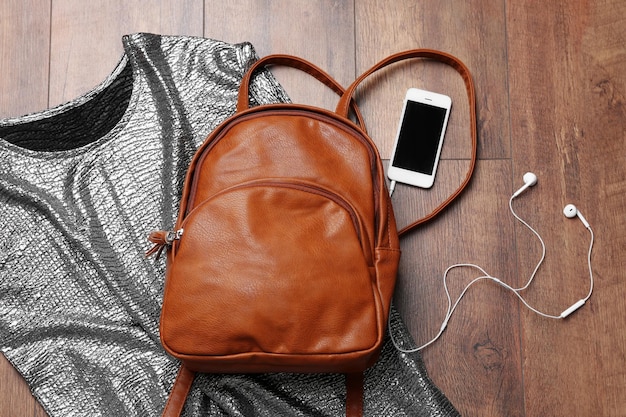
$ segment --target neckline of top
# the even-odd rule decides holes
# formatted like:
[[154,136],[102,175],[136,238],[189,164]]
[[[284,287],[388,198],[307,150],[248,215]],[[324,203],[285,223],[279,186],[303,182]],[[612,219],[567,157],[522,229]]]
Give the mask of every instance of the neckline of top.
[[0,149],[4,148],[9,153],[42,159],[70,158],[98,148],[123,132],[134,112],[142,92],[141,81],[141,73],[134,58],[135,49],[140,47],[143,38],[146,34],[124,35],[122,39],[124,51],[113,71],[101,82],[95,87],[81,96],[56,106],[47,109],[22,116],[4,119],[0,119],[0,130],[40,122],[54,123],[54,119],[62,117],[68,113],[88,104],[116,83],[123,75],[125,70],[129,70],[132,75],[132,81],[130,86],[132,90],[126,107],[117,122],[105,133],[93,141],[79,146],[61,150],[36,150],[13,143],[7,140],[0,134]]

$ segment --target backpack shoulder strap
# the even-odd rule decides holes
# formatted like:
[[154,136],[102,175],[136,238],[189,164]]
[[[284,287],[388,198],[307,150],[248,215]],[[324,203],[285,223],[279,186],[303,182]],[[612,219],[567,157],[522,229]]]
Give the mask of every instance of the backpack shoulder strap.
[[346,417],[363,417],[364,401],[364,372],[356,372],[345,374],[346,382],[345,380],[346,392]]
[[[312,63],[302,58],[295,56],[284,54],[272,54],[264,57],[255,62],[244,75],[240,86],[237,104],[237,113],[249,108],[249,89],[252,76],[257,70],[266,66],[277,65],[295,68],[312,76],[335,92],[340,97],[344,94],[345,90],[337,81],[326,72]],[[364,132],[366,129],[362,115],[354,100],[349,100],[349,107],[353,110],[359,125]],[[345,118],[349,112],[346,111]]]
[[470,120],[470,131],[472,147],[470,165],[464,180],[456,190],[444,201],[429,214],[419,219],[405,227],[398,232],[400,236],[414,229],[418,226],[431,220],[441,212],[453,201],[460,195],[470,182],[475,166],[477,155],[477,126],[475,96],[475,90],[472,78],[468,68],[457,58],[449,54],[435,50],[425,49],[415,49],[398,53],[385,58],[358,77],[346,90],[345,94],[341,98],[337,107],[336,112],[341,115],[346,116],[356,90],[363,80],[373,73],[393,63],[407,59],[418,58],[422,58],[434,60],[450,65],[462,76],[466,87],[469,102]]
[[183,365],[181,365],[178,372],[167,402],[163,411],[162,417],[179,417],[181,414],[187,397],[196,374]]

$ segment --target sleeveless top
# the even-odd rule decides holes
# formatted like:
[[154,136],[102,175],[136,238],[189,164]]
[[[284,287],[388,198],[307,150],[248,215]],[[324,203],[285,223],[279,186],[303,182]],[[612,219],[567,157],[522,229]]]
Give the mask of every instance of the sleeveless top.
[[[0,121],[0,350],[23,376],[36,397],[51,417],[92,416],[160,416],[179,366],[160,346],[158,330],[165,264],[143,257],[150,245],[145,238],[152,229],[167,229],[174,224],[184,175],[195,150],[214,127],[234,112],[240,79],[257,56],[249,43],[233,44],[201,38],[136,34],[123,37],[124,55],[114,72],[94,90],[64,105],[23,117]],[[185,416],[339,416],[344,414],[345,392],[343,375],[316,374],[202,375],[197,376],[185,407]],[[399,354],[388,341],[377,364],[365,374],[365,416],[457,416],[457,412],[428,378],[419,354]],[[268,71],[255,77],[250,93],[253,105],[289,100],[287,96]],[[399,316],[393,311],[390,329],[408,344],[413,343]]]

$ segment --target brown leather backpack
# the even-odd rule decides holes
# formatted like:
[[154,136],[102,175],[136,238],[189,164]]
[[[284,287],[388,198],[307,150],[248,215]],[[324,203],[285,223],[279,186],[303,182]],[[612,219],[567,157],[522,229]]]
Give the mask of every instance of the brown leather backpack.
[[[197,151],[187,172],[175,230],[151,233],[150,240],[157,244],[151,253],[167,247],[167,270],[159,336],[166,351],[183,363],[163,416],[179,416],[195,372],[222,373],[298,372],[347,373],[347,415],[362,415],[362,372],[376,362],[383,343],[400,255],[399,239],[380,155],[364,128],[362,117],[352,99],[355,89],[371,72],[402,59],[420,57],[440,60],[453,66],[463,75],[468,91],[472,121],[473,156],[470,172],[455,194],[434,211],[439,213],[468,183],[475,159],[476,141],[473,85],[466,67],[453,56],[430,50],[414,50],[388,57],[360,77],[346,90],[315,65],[293,56],[273,55],[261,59],[246,73],[240,88],[236,113],[215,129]],[[292,66],[313,75],[341,96],[336,112],[299,104],[275,104],[249,108],[248,93],[250,78],[259,67],[272,64]],[[351,106],[360,124],[347,119]],[[434,215],[406,227],[405,232]]]

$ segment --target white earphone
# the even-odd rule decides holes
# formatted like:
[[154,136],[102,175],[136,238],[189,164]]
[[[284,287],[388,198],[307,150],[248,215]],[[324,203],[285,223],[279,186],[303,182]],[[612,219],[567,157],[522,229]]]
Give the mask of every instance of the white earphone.
[[518,196],[530,187],[534,186],[537,182],[537,177],[534,173],[530,172],[526,172],[523,177],[524,185],[519,189],[512,195],[512,199]]
[[[530,187],[534,186],[537,182],[537,177],[534,173],[528,172],[523,175],[524,185],[512,194],[509,200],[509,208],[514,217],[530,230],[538,239],[542,247],[542,255],[534,270],[525,285],[519,288],[515,288],[488,273],[478,265],[468,263],[464,264],[456,264],[447,268],[443,275],[443,284],[448,302],[447,312],[438,333],[433,339],[419,347],[411,349],[406,349],[399,346],[390,331],[391,340],[396,348],[402,352],[409,353],[421,350],[435,342],[443,333],[453,313],[463,297],[472,285],[483,280],[490,280],[500,285],[513,293],[528,309],[541,316],[552,319],[564,319],[583,306],[592,295],[594,283],[591,261],[591,256],[594,240],[594,234],[588,222],[577,208],[572,204],[566,205],[563,211],[564,215],[568,218],[578,217],[590,233],[591,237],[587,258],[590,278],[590,288],[588,294],[558,315],[547,314],[533,307],[524,299],[520,293],[529,287],[545,258],[546,251],[545,244],[538,232],[516,214],[512,205],[512,201]],[[469,267],[479,270],[481,275],[469,282],[453,304],[447,285],[447,276],[451,270],[463,267]]]
[[589,224],[580,211],[578,211],[576,207],[572,204],[567,204],[569,205],[566,205],[563,211],[564,215],[568,218],[572,218],[577,216],[582,222],[586,228],[590,228]]

